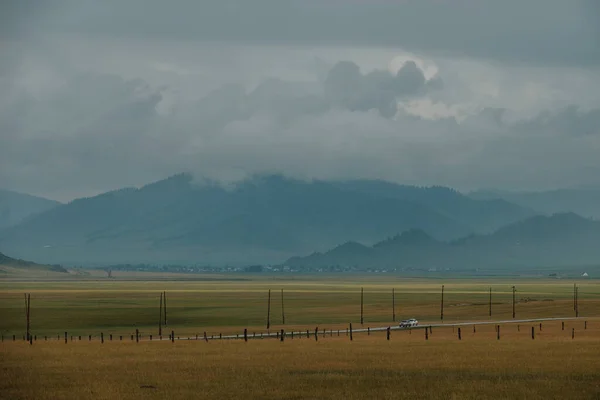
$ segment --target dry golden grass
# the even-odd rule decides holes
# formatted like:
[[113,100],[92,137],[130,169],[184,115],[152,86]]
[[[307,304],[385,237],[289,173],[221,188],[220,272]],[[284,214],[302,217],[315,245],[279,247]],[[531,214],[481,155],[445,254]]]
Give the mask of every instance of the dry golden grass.
[[[427,342],[423,330],[393,331],[389,343],[384,332],[355,334],[353,343],[344,333],[349,322],[360,328],[360,287],[365,289],[365,327],[391,326],[391,287],[396,289],[397,320],[416,316],[422,323],[439,323],[440,285],[445,284],[445,322],[488,320],[488,287],[493,286],[493,319],[512,319],[512,284],[517,284],[517,318],[573,317],[572,282],[544,280],[504,281],[402,279],[396,282],[384,279],[339,276],[316,281],[313,276],[293,279],[261,278],[245,281],[75,281],[40,282],[28,281],[0,282],[0,330],[5,340],[0,345],[0,399],[40,399],[269,398],[302,399],[423,398],[466,399],[509,398],[600,398],[600,318],[600,281],[582,282],[580,293],[580,314],[588,320],[588,329],[584,329],[584,320],[566,321],[563,332],[560,321],[538,323],[502,324],[500,341],[492,325],[461,327],[463,341],[458,341],[456,327],[435,328]],[[148,342],[148,334],[157,335],[159,292],[168,290],[168,326],[163,330],[164,337],[172,330],[181,338],[207,335],[265,331],[267,289],[273,289],[270,330],[341,329],[341,336],[286,339],[284,343],[271,339],[212,341]],[[37,339],[32,346],[20,339],[24,333],[24,292],[31,293],[31,328]],[[286,326],[281,325],[280,288],[285,288]],[[136,344],[129,337],[138,328],[146,340]],[[76,339],[66,344],[61,340],[65,330]],[[536,326],[536,339],[531,341],[531,327]],[[104,332],[105,344],[99,344],[99,333]],[[95,335],[91,343],[87,339],[87,334]],[[43,341],[44,334],[54,340]],[[575,339],[570,338],[575,327]]]
[[[470,326],[462,328],[462,340],[458,342],[456,328],[435,328],[428,341],[424,340],[424,331],[392,332],[392,339],[388,343],[384,333],[356,334],[352,343],[345,335],[315,339],[287,339],[283,344],[273,339],[242,341],[187,342],[116,342],[101,344],[97,342],[38,342],[31,346],[21,342],[5,342],[0,345],[0,399],[135,399],[192,398],[221,399],[237,398],[252,399],[355,399],[378,398],[461,399],[548,399],[553,398],[600,399],[600,320],[595,319],[588,321],[588,330],[583,330],[583,321],[567,321],[564,332],[559,322],[544,322],[541,333],[538,324],[523,324],[518,332],[516,324],[501,325],[501,339],[497,341],[494,326],[478,326],[475,334]],[[531,341],[531,325],[535,325],[536,339]],[[573,326],[576,330],[574,339],[570,339]]]

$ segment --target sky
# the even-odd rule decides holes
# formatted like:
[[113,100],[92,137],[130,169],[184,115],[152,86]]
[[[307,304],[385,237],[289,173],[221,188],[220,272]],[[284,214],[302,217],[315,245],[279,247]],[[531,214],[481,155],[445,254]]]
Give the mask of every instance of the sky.
[[10,0],[0,2],[0,187],[64,201],[129,186],[137,187],[182,172],[229,183],[257,174],[277,173],[300,179],[382,179],[405,184],[449,186],[465,191],[481,188],[512,190],[538,190],[600,184],[600,2],[593,0],[213,0],[103,0]]

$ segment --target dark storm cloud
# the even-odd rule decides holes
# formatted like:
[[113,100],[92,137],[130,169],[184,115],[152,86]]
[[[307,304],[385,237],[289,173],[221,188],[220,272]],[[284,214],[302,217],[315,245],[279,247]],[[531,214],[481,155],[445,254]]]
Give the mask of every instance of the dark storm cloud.
[[221,41],[241,43],[267,43],[401,47],[409,50],[437,52],[454,56],[466,56],[535,64],[600,65],[600,7],[596,0],[503,0],[462,0],[450,1],[430,0],[410,1],[260,0],[105,0],[100,2],[89,0],[26,0],[19,2],[3,2],[3,34],[22,35],[49,31],[136,37],[152,40],[159,39]]

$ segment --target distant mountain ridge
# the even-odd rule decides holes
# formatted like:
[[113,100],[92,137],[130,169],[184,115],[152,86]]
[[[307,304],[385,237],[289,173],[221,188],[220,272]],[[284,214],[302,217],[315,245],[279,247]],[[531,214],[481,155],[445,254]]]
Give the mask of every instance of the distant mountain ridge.
[[15,225],[36,214],[44,212],[61,204],[59,202],[39,197],[29,195],[7,190],[0,189],[0,229]]
[[586,217],[592,217],[600,219],[600,187],[576,187],[578,188],[559,189],[547,191],[531,192],[526,192],[491,190],[479,190],[468,193],[468,196],[477,200],[486,200],[501,199],[520,206],[534,210],[538,213],[551,214],[558,213],[573,212]]
[[503,267],[507,268],[553,266],[567,266],[590,264],[600,265],[600,222],[587,219],[573,213],[561,213],[550,216],[534,216],[501,228],[490,234],[482,235],[473,235],[454,241],[438,241],[420,229],[412,229],[368,247],[359,243],[353,244],[353,249],[361,248],[362,258],[354,257],[341,246],[324,253],[315,253],[305,257],[292,257],[283,264],[293,267],[315,268],[336,266],[355,267],[360,269],[375,268],[438,268],[471,269],[491,267]]
[[500,200],[474,200],[451,189],[439,187],[425,188],[398,185],[380,181],[300,181],[276,175],[254,177],[225,188],[210,182],[196,183],[191,175],[181,174],[138,188],[127,188],[73,201],[29,218],[16,226],[0,231],[0,245],[21,257],[52,263],[179,263],[232,264],[273,263],[295,254],[332,247],[337,243],[352,241],[373,243],[384,237],[412,228],[424,230],[440,240],[452,240],[474,233],[485,233],[535,214],[531,210]]

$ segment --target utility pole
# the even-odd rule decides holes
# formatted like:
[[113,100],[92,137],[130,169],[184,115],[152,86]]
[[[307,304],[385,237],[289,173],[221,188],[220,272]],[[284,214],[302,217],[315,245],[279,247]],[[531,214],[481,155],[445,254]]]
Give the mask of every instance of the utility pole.
[[395,291],[393,287],[392,292],[392,299],[393,317],[393,322],[397,321],[396,320],[395,305]]
[[491,318],[492,314],[492,288],[490,285],[489,292],[489,315]]
[[158,335],[161,336],[162,334],[162,318],[163,300],[163,292],[161,292],[160,295],[159,315],[159,324]]
[[441,292],[441,319],[443,322],[444,314],[444,285],[442,285]]
[[166,291],[164,291],[163,294],[164,300],[163,298],[164,314],[164,326],[167,326],[167,306],[166,295]]
[[26,338],[28,342],[30,338],[30,294],[25,294],[25,304],[26,324]]
[[282,324],[285,325],[285,321],[284,304],[284,293],[282,288],[281,291],[281,300],[282,318]]
[[575,295],[575,300],[576,298],[575,305],[575,309],[576,317],[580,316],[579,315],[578,308],[578,286],[576,286]]
[[361,312],[360,321],[362,326],[364,323],[364,308],[363,304],[364,296],[364,291],[362,286],[361,289]]
[[512,310],[512,317],[514,320],[515,316],[515,293],[516,291],[515,286],[512,286],[513,295]]
[[269,288],[268,293],[268,300],[267,325],[267,330],[270,329],[270,313],[271,295],[271,291]]

